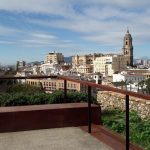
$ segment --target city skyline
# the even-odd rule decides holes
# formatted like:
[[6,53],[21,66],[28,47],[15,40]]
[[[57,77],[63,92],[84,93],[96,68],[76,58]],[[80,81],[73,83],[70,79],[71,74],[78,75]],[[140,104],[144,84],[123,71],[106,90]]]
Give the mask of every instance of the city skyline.
[[0,5],[0,53],[1,51],[0,59],[0,63],[5,64],[14,64],[18,60],[34,61],[43,60],[48,53],[55,50],[62,53],[66,56],[70,56],[78,54],[103,53],[122,53],[123,39],[128,27],[133,38],[134,57],[140,57],[145,56],[149,57],[149,52],[150,28],[149,30],[150,22],[149,17],[150,13],[149,8],[150,4],[147,0],[129,1],[130,0],[123,1],[115,0],[112,2],[108,0],[100,0],[102,1],[94,0],[92,1],[86,0],[82,2],[78,0],[75,1],[71,0],[54,0],[56,1],[48,0],[43,1],[41,0],[27,0],[24,2],[17,0],[7,1],[9,0],[1,0]]

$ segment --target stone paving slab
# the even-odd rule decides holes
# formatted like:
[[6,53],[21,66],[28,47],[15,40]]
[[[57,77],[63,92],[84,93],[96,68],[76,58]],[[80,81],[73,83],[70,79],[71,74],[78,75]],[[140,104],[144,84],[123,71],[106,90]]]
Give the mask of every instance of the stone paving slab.
[[79,128],[75,127],[68,127],[66,128],[62,128],[48,129],[38,130],[26,131],[18,132],[4,133],[0,133],[0,150],[112,150],[111,148],[99,141],[95,138],[86,132],[85,132]]

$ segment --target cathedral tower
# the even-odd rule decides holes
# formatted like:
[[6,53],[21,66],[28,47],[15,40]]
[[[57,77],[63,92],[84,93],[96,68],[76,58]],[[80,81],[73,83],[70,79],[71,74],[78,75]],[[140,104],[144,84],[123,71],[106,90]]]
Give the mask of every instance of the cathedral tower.
[[125,57],[126,62],[128,66],[133,66],[133,49],[132,42],[132,38],[131,33],[130,35],[128,28],[127,31],[124,37],[123,50],[123,54]]

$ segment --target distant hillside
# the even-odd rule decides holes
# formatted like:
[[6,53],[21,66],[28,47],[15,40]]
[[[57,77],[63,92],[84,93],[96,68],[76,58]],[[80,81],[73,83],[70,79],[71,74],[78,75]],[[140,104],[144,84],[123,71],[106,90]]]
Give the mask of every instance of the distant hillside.
[[33,61],[35,62],[30,62],[26,64],[28,65],[40,65],[42,61]]
[[148,56],[145,56],[141,57],[141,59],[148,60],[150,59]]
[[68,56],[70,57],[64,57],[66,63],[72,63],[72,56]]

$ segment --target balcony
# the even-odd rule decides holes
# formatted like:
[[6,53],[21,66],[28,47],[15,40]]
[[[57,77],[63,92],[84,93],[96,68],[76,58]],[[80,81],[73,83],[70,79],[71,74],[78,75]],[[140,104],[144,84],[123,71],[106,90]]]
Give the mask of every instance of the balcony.
[[[41,149],[45,150],[50,149],[54,150],[59,149],[69,150],[70,149],[76,150],[80,149],[107,150],[115,149],[116,150],[142,150],[141,148],[129,142],[129,105],[130,95],[138,98],[142,98],[146,100],[150,100],[150,96],[127,91],[85,81],[77,80],[68,77],[60,76],[33,76],[31,77],[1,77],[0,79],[6,80],[10,79],[14,80],[27,79],[57,78],[59,79],[64,80],[64,104],[38,105],[26,106],[4,107],[0,107],[0,138],[1,140],[0,145],[0,149],[10,149],[10,145],[12,150],[34,149],[36,150]],[[102,90],[115,92],[120,93],[125,95],[126,117],[125,123],[126,125],[126,135],[125,139],[119,135],[111,131],[102,125],[101,118],[103,114],[100,107],[91,103],[92,87]],[[87,99],[88,103],[65,103],[65,100],[67,100],[67,81],[76,82],[87,86],[87,90],[88,95]]]

